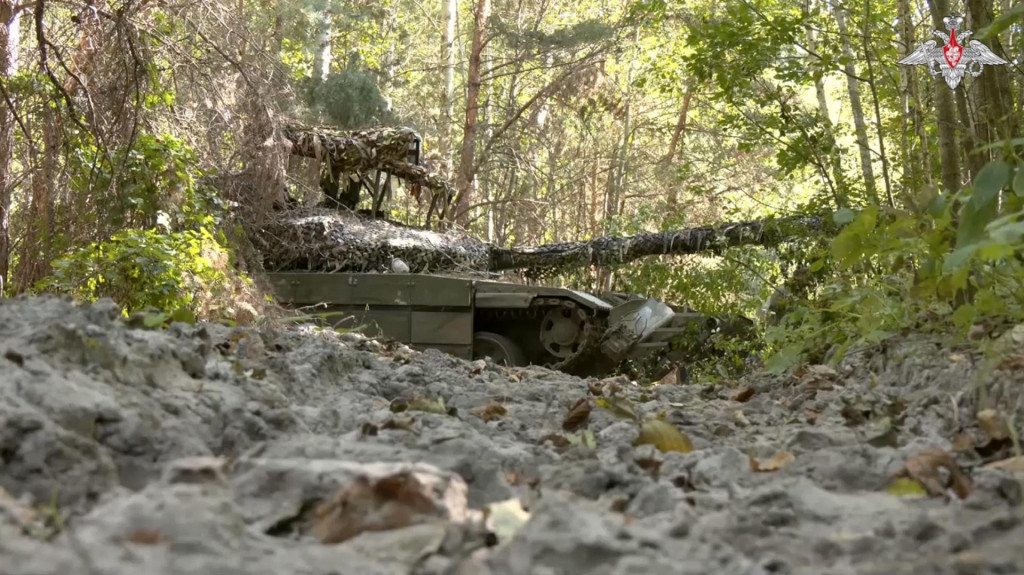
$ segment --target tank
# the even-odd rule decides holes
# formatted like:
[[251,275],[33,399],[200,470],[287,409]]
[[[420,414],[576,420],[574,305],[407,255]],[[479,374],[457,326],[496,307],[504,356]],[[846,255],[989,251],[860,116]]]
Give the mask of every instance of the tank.
[[658,300],[633,294],[607,293],[599,295],[563,288],[529,286],[509,282],[444,275],[399,273],[278,272],[266,274],[278,302],[285,307],[305,311],[309,318],[337,328],[355,329],[367,335],[397,340],[417,350],[434,349],[469,360],[489,357],[494,362],[511,366],[541,365],[579,376],[601,376],[613,373],[625,363],[652,366],[648,376],[656,377],[684,360],[675,341],[705,338],[723,328],[722,321],[685,308],[678,309]]

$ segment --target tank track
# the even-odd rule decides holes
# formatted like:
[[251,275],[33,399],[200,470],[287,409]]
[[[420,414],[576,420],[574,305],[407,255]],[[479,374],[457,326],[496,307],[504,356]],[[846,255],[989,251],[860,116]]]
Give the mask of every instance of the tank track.
[[604,334],[607,328],[607,318],[601,318],[591,315],[584,332],[584,342],[576,353],[558,362],[549,364],[545,367],[579,376],[587,376],[596,373],[605,372],[615,367],[602,351],[601,346]]

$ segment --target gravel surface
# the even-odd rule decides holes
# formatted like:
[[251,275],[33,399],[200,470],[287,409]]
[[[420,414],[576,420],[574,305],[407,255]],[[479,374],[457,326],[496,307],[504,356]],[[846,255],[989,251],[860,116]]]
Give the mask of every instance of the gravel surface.
[[[808,574],[941,574],[1024,573],[1023,459],[1013,457],[1024,414],[1024,326],[993,340],[1002,353],[991,359],[925,336],[908,336],[885,347],[850,354],[836,369],[808,365],[788,375],[754,374],[726,385],[647,385],[620,378],[583,380],[541,368],[507,368],[313,328],[236,328],[215,324],[131,327],[111,301],[82,306],[57,298],[0,299],[0,573],[15,575],[123,573],[254,574]],[[689,442],[645,444],[656,424],[681,432]]]

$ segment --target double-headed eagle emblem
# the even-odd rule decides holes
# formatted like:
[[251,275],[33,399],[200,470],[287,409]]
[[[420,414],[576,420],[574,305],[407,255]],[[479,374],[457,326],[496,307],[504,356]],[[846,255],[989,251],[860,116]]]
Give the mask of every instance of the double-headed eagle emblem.
[[[900,64],[911,65],[925,64],[933,77],[941,74],[951,89],[955,89],[966,73],[976,78],[981,72],[984,65],[999,65],[1009,63],[999,57],[978,40],[970,40],[965,48],[963,44],[974,33],[970,31],[957,32],[963,21],[962,17],[947,17],[942,20],[949,33],[947,42],[939,48],[936,40],[929,40],[899,62]],[[946,34],[936,29],[932,34],[945,40]]]

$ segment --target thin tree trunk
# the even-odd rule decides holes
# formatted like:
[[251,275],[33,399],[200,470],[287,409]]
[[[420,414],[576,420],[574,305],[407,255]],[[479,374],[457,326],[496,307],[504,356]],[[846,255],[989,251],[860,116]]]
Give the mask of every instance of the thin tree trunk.
[[[664,161],[669,164],[672,164],[676,158],[678,145],[685,141],[689,110],[693,95],[693,86],[688,86],[683,98],[682,106],[676,126],[670,143],[669,150],[666,154]],[[670,186],[667,200],[670,211],[674,209],[678,204],[678,185]]]
[[[6,102],[0,103],[0,298],[8,288],[10,256],[10,215],[12,192],[12,184],[9,178],[13,160],[14,148],[15,111]],[[0,0],[0,83],[17,73],[20,36],[20,11],[12,0]]]
[[853,64],[855,56],[852,49],[844,9],[838,5],[837,0],[831,0],[838,29],[840,36],[843,54],[847,61],[844,67],[847,79],[848,90],[855,127],[856,137],[860,151],[862,173],[868,198],[874,205],[878,205],[878,198],[873,170],[866,123],[854,64]]
[[317,38],[316,51],[314,52],[313,69],[314,79],[322,82],[326,80],[329,75],[333,56],[331,42],[333,23],[333,19],[332,8],[330,4],[330,0],[325,0],[323,9],[318,16],[317,27]]
[[[973,83],[978,88],[975,108],[979,123],[983,123],[987,129],[979,134],[979,144],[983,145],[1019,136],[1019,118],[1013,112],[1012,93],[1006,66],[989,66]],[[977,30],[988,26],[993,19],[992,0],[967,0],[967,6],[971,22],[971,28]],[[1009,60],[997,35],[990,42],[990,47],[997,55]]]
[[979,152],[978,127],[969,109],[967,99],[967,91],[965,85],[962,81],[956,88],[955,93],[957,112],[960,119],[961,133],[967,159],[968,172],[967,179],[972,179],[984,165],[986,152]]
[[[941,77],[931,79],[935,93],[935,108],[937,119],[943,190],[950,194],[954,193],[959,189],[961,181],[959,151],[956,131],[957,117],[953,93]],[[949,0],[928,0],[932,23],[935,30],[944,30],[943,18],[949,13]]]
[[38,281],[50,273],[52,226],[52,207],[55,197],[55,186],[60,178],[58,156],[60,149],[60,133],[58,129],[58,116],[52,108],[42,110],[43,137],[42,158],[38,158],[33,148],[29,148],[30,163],[36,168],[31,175],[31,198],[25,223],[25,231],[23,245],[12,284],[17,292],[22,292],[30,288]]
[[[923,159],[913,152],[911,134],[919,132],[919,104],[915,94],[916,88],[915,66],[899,66],[899,85],[901,113],[901,160],[903,169],[902,180],[903,191],[915,190],[920,182],[920,174],[925,171]],[[901,60],[914,50],[913,32],[914,28],[909,0],[898,0],[898,17],[900,25],[899,34],[901,46],[899,54]],[[927,154],[926,146],[922,151]]]
[[[832,172],[833,192],[837,210],[848,206],[848,188],[842,166],[841,150],[837,142],[829,152],[829,164]],[[814,82],[819,114],[822,118],[827,133],[835,142],[835,129],[832,123],[823,77],[815,76]],[[804,28],[808,51],[817,52],[816,39],[809,18]],[[809,17],[812,7],[811,2],[807,2],[805,9]]]
[[882,172],[887,201],[890,207],[895,207],[895,203],[889,173],[889,167],[885,149],[880,106],[871,57],[871,48],[866,30],[871,24],[871,12],[870,8],[872,0],[864,0],[865,14],[864,30],[862,34],[864,54],[868,72],[868,81],[875,113],[876,133],[878,141]]
[[460,161],[460,166],[457,181],[457,194],[454,208],[451,213],[451,220],[464,227],[469,223],[469,207],[476,177],[475,158],[475,148],[481,79],[481,64],[483,47],[486,41],[486,28],[490,10],[490,0],[478,0],[474,21],[472,44],[467,66],[466,112]]
[[443,28],[443,34],[441,50],[441,59],[444,70],[444,81],[441,100],[439,124],[439,151],[443,165],[442,172],[447,178],[451,175],[452,165],[452,157],[451,153],[452,141],[451,129],[454,112],[454,98],[455,86],[454,81],[455,53],[454,48],[458,0],[441,0]]

